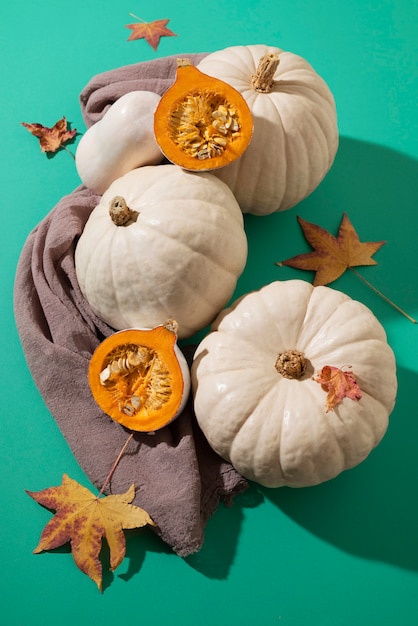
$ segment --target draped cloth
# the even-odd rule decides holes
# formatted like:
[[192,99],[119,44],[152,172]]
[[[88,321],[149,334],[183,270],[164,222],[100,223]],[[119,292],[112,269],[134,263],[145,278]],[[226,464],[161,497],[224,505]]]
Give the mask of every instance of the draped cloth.
[[[99,197],[81,185],[59,202],[28,236],[19,259],[16,273],[14,299],[16,324],[28,366],[39,391],[81,468],[96,487],[101,489],[112,466],[129,435],[129,431],[103,413],[92,398],[87,376],[90,357],[100,342],[115,331],[95,315],[80,292],[74,268],[74,251],[85,224]],[[224,461],[211,449],[196,422],[191,398],[186,407],[176,420],[153,435],[135,433],[120,461],[105,493],[123,493],[134,483],[136,490],[134,503],[146,509],[157,525],[156,532],[179,556],[186,556],[199,550],[203,543],[205,523],[222,502],[230,506],[235,495],[246,489],[247,483],[230,464]],[[80,94],[80,103],[86,128],[99,121],[111,105],[125,93],[135,90],[153,91],[162,95],[175,79],[176,57],[168,57],[115,69],[93,77]],[[190,364],[193,353],[193,345],[182,348]],[[196,64],[202,55],[189,55]]]

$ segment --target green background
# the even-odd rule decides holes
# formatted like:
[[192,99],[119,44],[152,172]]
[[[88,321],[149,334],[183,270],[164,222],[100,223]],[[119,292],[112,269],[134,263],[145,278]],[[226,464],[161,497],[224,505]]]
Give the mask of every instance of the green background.
[[[348,272],[332,285],[367,304],[384,325],[398,362],[399,393],[387,435],[363,464],[315,488],[267,490],[254,485],[229,508],[221,506],[207,525],[204,547],[198,554],[182,560],[149,532],[128,536],[127,557],[114,575],[106,574],[104,595],[75,567],[68,549],[33,556],[41,530],[52,515],[24,493],[60,483],[63,472],[90,487],[36,389],[26,365],[15,327],[12,304],[13,283],[18,256],[29,232],[61,198],[80,184],[72,160],[63,150],[51,159],[40,153],[38,142],[19,123],[23,121],[51,125],[64,114],[79,133],[84,131],[77,94],[93,75],[119,66],[167,55],[216,50],[231,45],[258,43],[274,45],[304,56],[327,81],[337,101],[341,142],[335,164],[323,183],[308,199],[286,213],[245,220],[249,243],[249,263],[237,286],[236,296],[277,279],[312,278],[311,274],[277,266],[273,263],[308,250],[296,220],[297,214],[336,233],[345,210],[363,240],[387,240],[376,255],[377,267],[359,268],[362,275],[414,317],[418,317],[417,268],[418,115],[418,4],[412,0],[322,0],[225,0],[143,3],[139,0],[74,0],[67,4],[49,0],[23,0],[19,3],[3,3],[0,9],[1,49],[1,297],[2,365],[0,402],[1,466],[0,540],[1,544],[0,623],[9,626],[116,624],[157,626],[170,623],[191,626],[233,625],[334,626],[415,626],[418,622],[418,334],[418,328]],[[147,21],[166,18],[177,37],[163,38],[156,54],[145,41],[127,42],[131,11]]]

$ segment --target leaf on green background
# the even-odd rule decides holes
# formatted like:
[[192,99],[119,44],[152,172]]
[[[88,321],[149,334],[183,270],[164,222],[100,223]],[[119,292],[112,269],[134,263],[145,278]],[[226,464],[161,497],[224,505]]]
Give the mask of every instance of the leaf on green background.
[[141,508],[131,504],[135,496],[134,484],[125,494],[100,497],[96,496],[77,482],[64,475],[61,486],[51,487],[39,492],[26,491],[40,505],[57,512],[45,527],[34,553],[55,549],[69,542],[76,565],[97,584],[98,588],[102,592],[102,565],[99,558],[102,545],[102,538],[106,539],[110,552],[110,568],[113,572],[123,560],[126,548],[123,530],[137,528],[147,525],[156,526],[146,511]]
[[315,251],[295,256],[287,260],[275,263],[280,266],[287,266],[304,270],[312,270],[316,272],[313,284],[316,286],[329,284],[341,276],[345,270],[356,266],[373,265],[378,264],[371,256],[384,245],[386,241],[370,242],[361,242],[355,230],[346,213],[344,213],[337,237],[335,237],[321,227],[298,217],[298,221],[302,228],[305,237]]
[[161,37],[178,36],[174,32],[167,28],[166,26],[170,19],[160,19],[148,23],[143,21],[136,23],[126,25],[126,28],[133,30],[128,40],[129,41],[140,39],[145,39],[155,51],[157,50]]
[[50,128],[38,123],[21,123],[30,133],[39,139],[40,145],[42,152],[49,152],[53,153],[64,146],[66,142],[74,138],[77,133],[77,129],[70,130],[68,127],[65,115]]

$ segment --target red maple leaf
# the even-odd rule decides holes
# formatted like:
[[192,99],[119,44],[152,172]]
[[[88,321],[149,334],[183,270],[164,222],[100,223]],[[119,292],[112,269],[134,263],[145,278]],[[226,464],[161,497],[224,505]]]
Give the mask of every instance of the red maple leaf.
[[169,21],[169,19],[161,19],[150,22],[140,22],[126,25],[126,28],[133,30],[128,40],[128,41],[140,39],[145,39],[155,51],[157,50],[161,37],[168,36],[178,36],[174,32],[167,28],[166,25]]
[[338,367],[328,366],[324,366],[318,374],[313,380],[321,384],[322,388],[327,391],[326,406],[327,412],[333,409],[337,405],[346,397],[356,401],[361,400],[362,394],[354,373],[349,371],[344,371]]
[[74,138],[77,133],[77,129],[70,130],[68,129],[66,117],[64,116],[51,127],[47,127],[37,123],[21,123],[30,133],[39,139],[40,145],[42,152],[49,152],[53,153],[65,146],[64,143]]

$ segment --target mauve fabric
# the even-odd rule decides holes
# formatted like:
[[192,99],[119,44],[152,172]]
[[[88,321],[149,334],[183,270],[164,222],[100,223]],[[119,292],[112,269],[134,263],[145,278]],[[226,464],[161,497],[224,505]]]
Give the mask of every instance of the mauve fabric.
[[[115,331],[95,316],[79,290],[74,267],[74,249],[84,226],[99,197],[81,185],[62,199],[28,236],[17,266],[14,300],[16,322],[24,353],[33,378],[47,406],[81,467],[95,486],[100,489],[130,432],[100,411],[92,397],[87,378],[90,357],[100,341]],[[186,556],[198,550],[203,544],[205,524],[221,502],[230,505],[234,496],[247,488],[247,483],[232,467],[213,452],[196,424],[191,400],[179,418],[153,435],[136,433],[117,467],[110,485],[111,493],[124,493],[133,482],[136,488],[135,504],[146,509],[157,524],[157,533],[179,556]],[[176,57],[169,57],[115,69],[92,78],[80,95],[82,113],[87,127],[98,121],[115,100],[131,90],[147,90],[163,94],[175,79]],[[190,362],[194,348],[190,346],[183,349]],[[196,63],[202,55],[189,55]]]

